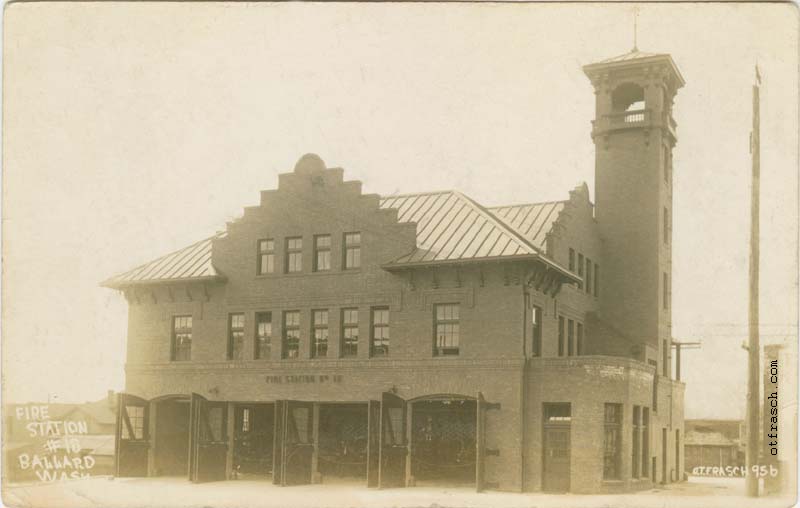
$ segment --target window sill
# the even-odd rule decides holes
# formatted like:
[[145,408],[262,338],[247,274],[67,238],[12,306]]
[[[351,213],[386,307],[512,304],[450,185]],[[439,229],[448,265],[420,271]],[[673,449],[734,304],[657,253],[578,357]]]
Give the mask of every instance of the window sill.
[[266,274],[260,274],[254,275],[255,279],[272,279],[290,277],[317,276],[327,276],[347,274],[352,274],[356,275],[362,273],[362,269],[350,269],[346,270],[338,270],[314,271],[304,272],[306,271],[284,273],[282,272]]

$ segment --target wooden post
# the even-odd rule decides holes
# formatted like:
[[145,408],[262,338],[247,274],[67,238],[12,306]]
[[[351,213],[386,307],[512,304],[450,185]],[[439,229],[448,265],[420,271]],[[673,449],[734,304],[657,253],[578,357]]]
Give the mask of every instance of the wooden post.
[[749,265],[749,331],[748,354],[747,424],[748,428],[746,455],[747,474],[746,479],[746,494],[751,497],[759,497],[759,478],[750,469],[759,463],[759,439],[760,435],[759,424],[760,397],[759,390],[760,373],[759,356],[760,349],[759,338],[759,214],[760,172],[760,125],[759,96],[760,74],[756,66],[756,82],[752,88],[753,126],[751,137],[752,171],[750,256]]

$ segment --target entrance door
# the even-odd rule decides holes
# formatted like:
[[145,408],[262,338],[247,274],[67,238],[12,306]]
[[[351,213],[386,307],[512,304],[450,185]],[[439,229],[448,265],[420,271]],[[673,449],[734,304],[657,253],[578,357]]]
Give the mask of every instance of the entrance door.
[[314,446],[313,439],[313,404],[309,402],[291,401],[285,401],[283,430],[282,458],[281,463],[283,470],[281,477],[281,485],[299,485],[311,483],[312,471],[312,462]]
[[190,428],[189,479],[194,482],[218,481],[226,479],[226,465],[228,444],[226,435],[227,425],[227,418],[226,403],[209,401],[199,394],[192,393],[190,408]]
[[547,425],[544,430],[544,481],[543,490],[547,491],[562,492],[570,491],[570,429],[569,425]]
[[148,435],[149,405],[148,401],[139,397],[124,393],[119,393],[116,424],[115,441],[115,477],[146,477],[148,470],[148,457],[150,440]]
[[368,430],[367,453],[367,487],[378,487],[378,480],[380,453],[379,454],[380,444],[380,431],[381,405],[380,401],[372,400],[368,402]]
[[379,488],[390,487],[405,487],[406,462],[408,454],[406,420],[406,401],[392,393],[384,392],[382,396],[380,411],[379,456],[379,465],[378,484]]

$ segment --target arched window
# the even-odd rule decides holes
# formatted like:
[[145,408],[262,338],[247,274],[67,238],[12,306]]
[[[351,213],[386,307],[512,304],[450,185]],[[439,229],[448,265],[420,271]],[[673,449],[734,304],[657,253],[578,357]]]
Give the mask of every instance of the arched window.
[[615,112],[622,112],[640,110],[645,109],[644,95],[644,91],[642,87],[633,83],[624,83],[616,88],[612,94],[612,107]]

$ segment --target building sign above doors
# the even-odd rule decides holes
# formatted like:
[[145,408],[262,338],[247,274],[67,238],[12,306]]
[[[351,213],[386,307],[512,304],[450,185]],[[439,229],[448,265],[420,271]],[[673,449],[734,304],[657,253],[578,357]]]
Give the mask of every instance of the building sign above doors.
[[342,375],[314,374],[310,375],[268,375],[264,378],[267,384],[313,384],[336,383],[340,383],[344,380]]

